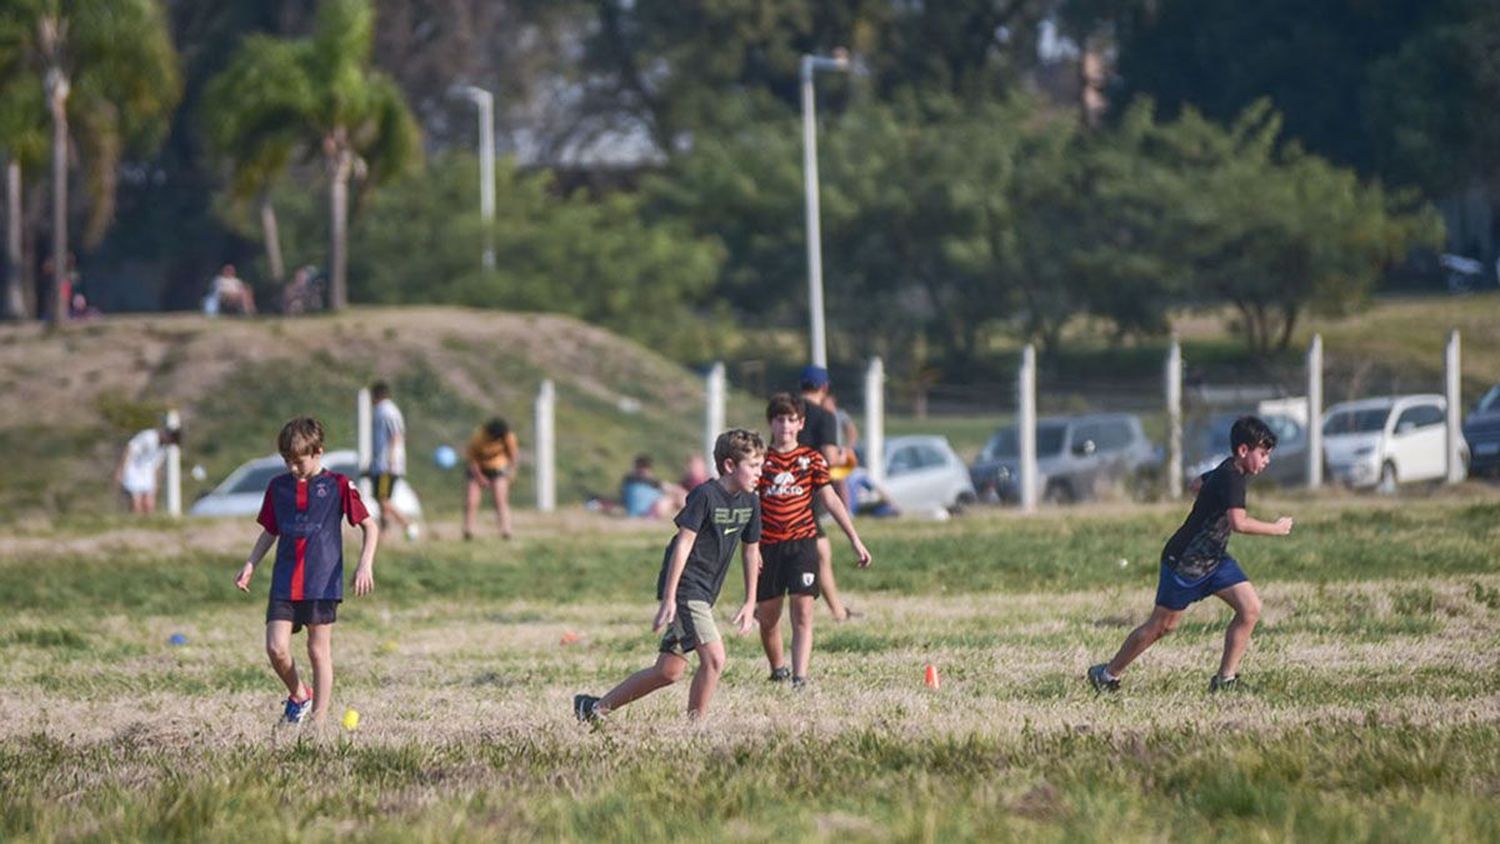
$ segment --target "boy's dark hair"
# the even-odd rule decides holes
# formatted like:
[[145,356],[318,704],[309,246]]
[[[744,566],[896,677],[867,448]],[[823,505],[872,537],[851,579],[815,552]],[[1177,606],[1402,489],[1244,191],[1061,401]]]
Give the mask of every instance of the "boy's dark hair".
[[180,445],[182,440],[182,430],[180,426],[178,427],[164,427],[160,435],[160,442],[164,445]]
[[769,400],[766,409],[766,418],[768,422],[780,416],[794,416],[798,418],[806,418],[806,401],[801,397],[786,392],[782,392],[773,395]]
[[1244,445],[1253,450],[1257,448],[1264,447],[1268,450],[1274,449],[1277,444],[1277,437],[1275,433],[1264,421],[1252,415],[1247,415],[1239,418],[1234,422],[1230,434],[1231,446],[1236,452],[1239,446]]
[[636,470],[652,469],[654,461],[652,457],[646,453],[641,453],[634,458],[633,465]]
[[283,458],[288,459],[321,452],[324,448],[324,426],[314,417],[303,416],[292,419],[284,425],[278,437],[278,450]]
[[382,380],[374,382],[371,386],[371,397],[373,402],[379,402],[390,397],[391,391],[388,383]]
[[507,423],[501,417],[494,417],[486,423],[484,429],[487,436],[492,440],[502,440],[509,434],[510,430]]
[[724,432],[717,437],[714,448],[715,469],[724,475],[724,465],[727,460],[733,460],[737,463],[751,456],[765,453],[766,447],[758,433],[744,429],[735,428]]

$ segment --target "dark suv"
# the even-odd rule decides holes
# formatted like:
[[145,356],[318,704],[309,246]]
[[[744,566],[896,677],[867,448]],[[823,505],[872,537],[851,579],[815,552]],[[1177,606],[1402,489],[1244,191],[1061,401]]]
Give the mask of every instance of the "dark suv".
[[1470,462],[1469,471],[1471,475],[1493,474],[1500,470],[1500,383],[1485,393],[1463,424],[1463,435],[1469,446]]
[[[1091,499],[1112,489],[1117,489],[1160,463],[1159,451],[1144,435],[1139,417],[1132,414],[1094,414],[1077,416],[1040,418],[1036,433],[1039,488],[1045,501],[1066,502]],[[974,487],[983,500],[1013,502],[1020,499],[1018,428],[1012,425],[998,430],[984,447],[970,471]]]

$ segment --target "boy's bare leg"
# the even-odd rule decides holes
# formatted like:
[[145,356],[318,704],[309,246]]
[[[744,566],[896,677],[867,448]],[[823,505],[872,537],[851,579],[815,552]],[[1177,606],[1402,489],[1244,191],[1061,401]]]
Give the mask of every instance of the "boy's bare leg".
[[292,621],[274,620],[267,622],[266,635],[266,650],[273,669],[289,691],[289,696],[295,700],[303,697],[304,688],[291,654],[290,645]]
[[473,536],[476,514],[482,492],[479,482],[470,475],[466,480],[465,500],[462,532],[465,537]]
[[1131,663],[1160,638],[1175,630],[1184,612],[1157,605],[1152,614],[1145,622],[1130,633],[1115,656],[1105,668],[1111,676],[1119,677]]
[[809,666],[813,637],[814,598],[810,595],[794,595],[791,600],[790,614],[792,623],[792,670],[793,678],[806,678]]
[[493,499],[502,537],[508,539],[512,534],[511,519],[508,497],[510,481],[508,477],[502,476],[495,479],[492,486]]
[[403,514],[402,514],[394,504],[390,497],[385,500],[380,502],[381,512],[381,521],[382,531],[386,528],[387,519],[396,522],[403,532],[410,526],[410,520]]
[[724,645],[722,641],[715,641],[699,645],[697,649],[699,664],[690,687],[688,706],[688,716],[693,719],[701,719],[704,715],[715,691],[726,661]]
[[774,670],[785,666],[785,658],[780,627],[783,599],[781,595],[761,601],[757,604],[756,617],[759,624],[760,637],[770,668]]
[[1252,584],[1246,581],[1215,593],[1235,610],[1235,614],[1226,631],[1224,650],[1219,671],[1220,677],[1231,677],[1236,675],[1242,658],[1248,646],[1251,634],[1258,621],[1262,604]]
[[332,625],[307,625],[307,649],[314,677],[314,705],[311,718],[316,723],[321,723],[331,702],[331,693],[333,682],[333,663],[331,653],[331,637]]
[[656,690],[677,682],[686,670],[688,663],[684,657],[669,653],[661,653],[653,666],[636,672],[603,696],[597,704],[597,712],[601,715],[623,706]]
[[848,611],[841,600],[833,571],[831,541],[827,536],[818,536],[815,543],[819,559],[819,570],[818,579],[820,591],[831,613],[836,621],[843,621],[848,619]]

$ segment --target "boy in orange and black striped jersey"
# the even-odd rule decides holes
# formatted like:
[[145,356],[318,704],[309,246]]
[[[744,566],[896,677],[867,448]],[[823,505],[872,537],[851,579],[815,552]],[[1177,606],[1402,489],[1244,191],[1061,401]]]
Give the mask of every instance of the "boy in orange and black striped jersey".
[[[832,517],[849,538],[862,569],[870,564],[872,558],[860,539],[845,506],[831,485],[827,461],[817,449],[797,444],[797,435],[806,419],[804,399],[784,392],[772,397],[766,409],[772,436],[758,488],[762,510],[762,567],[756,591],[761,638],[771,669],[770,679],[775,683],[790,679],[794,688],[805,684],[811,655],[814,601],[819,596],[817,538],[817,525],[813,510],[813,496],[818,496]],[[791,666],[786,665],[780,628],[783,600],[791,595],[792,645]]]

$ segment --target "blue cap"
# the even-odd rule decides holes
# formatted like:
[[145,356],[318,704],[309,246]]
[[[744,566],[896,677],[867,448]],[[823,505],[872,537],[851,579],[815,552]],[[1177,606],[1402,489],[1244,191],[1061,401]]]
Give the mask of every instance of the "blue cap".
[[808,389],[820,389],[830,384],[829,373],[825,368],[815,365],[808,365],[801,371],[800,382],[802,387]]

